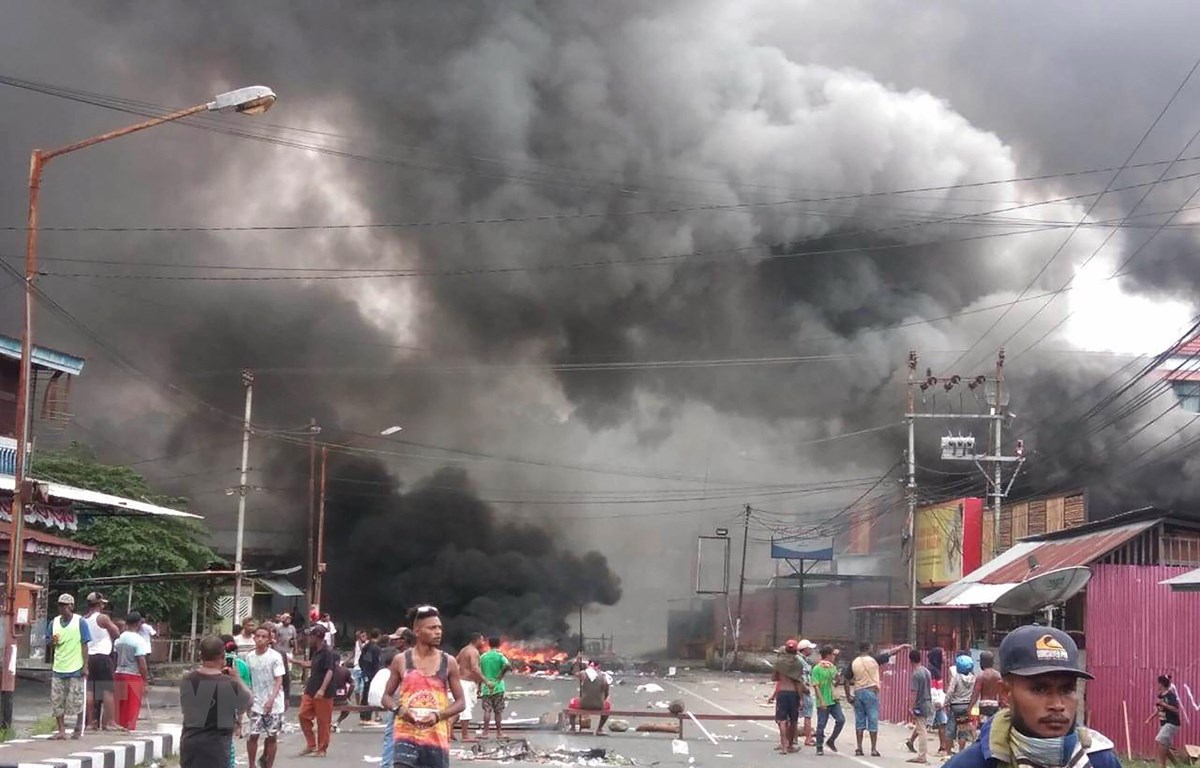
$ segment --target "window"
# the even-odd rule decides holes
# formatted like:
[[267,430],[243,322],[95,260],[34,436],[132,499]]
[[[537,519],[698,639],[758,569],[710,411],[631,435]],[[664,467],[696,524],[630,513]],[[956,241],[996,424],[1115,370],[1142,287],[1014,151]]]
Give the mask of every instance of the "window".
[[1172,389],[1179,401],[1182,410],[1194,413],[1200,413],[1200,382],[1192,381],[1177,381],[1172,383]]

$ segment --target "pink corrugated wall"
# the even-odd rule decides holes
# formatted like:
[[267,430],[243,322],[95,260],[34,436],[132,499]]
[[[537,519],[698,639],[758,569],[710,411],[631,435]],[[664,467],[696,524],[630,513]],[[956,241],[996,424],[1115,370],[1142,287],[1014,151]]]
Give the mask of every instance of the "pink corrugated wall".
[[899,723],[907,722],[910,717],[912,695],[909,690],[912,665],[908,658],[908,653],[906,649],[893,657],[890,663],[883,667],[881,677],[880,718],[886,722]]
[[1144,723],[1154,707],[1157,677],[1164,673],[1172,674],[1180,693],[1185,714],[1183,729],[1177,745],[1200,744],[1200,713],[1190,705],[1187,687],[1200,698],[1200,593],[1176,593],[1158,582],[1191,570],[1184,567],[1100,565],[1092,567],[1093,576],[1087,588],[1086,647],[1087,667],[1097,679],[1087,684],[1086,695],[1087,718],[1090,726],[1113,740],[1124,755],[1127,747],[1122,701],[1128,705],[1130,737],[1135,755],[1152,756],[1158,721]]

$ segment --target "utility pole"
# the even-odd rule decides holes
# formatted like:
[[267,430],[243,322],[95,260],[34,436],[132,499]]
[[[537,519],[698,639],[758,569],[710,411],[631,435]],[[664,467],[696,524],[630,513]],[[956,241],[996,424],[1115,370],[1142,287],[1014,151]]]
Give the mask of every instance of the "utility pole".
[[740,633],[742,618],[747,555],[749,526],[751,514],[751,507],[748,503],[745,507],[743,531],[743,546],[739,582],[737,606],[737,612],[734,629],[734,646],[733,665],[735,669],[738,662],[740,650]]
[[320,605],[322,598],[323,577],[326,569],[324,558],[325,529],[325,512],[327,473],[328,447],[322,446],[321,453],[320,484],[319,488],[316,562],[316,577],[313,603]]
[[1002,432],[1005,410],[1002,399],[1003,369],[1006,353],[1002,347],[998,352],[994,385],[995,403],[992,409],[993,419],[992,472],[993,476],[991,486],[993,520],[992,533],[992,557],[994,558],[1000,554],[1000,527],[1003,498],[1006,494],[1002,486]]
[[246,498],[249,490],[247,481],[249,449],[251,430],[252,399],[254,375],[249,369],[243,369],[241,376],[245,392],[245,405],[240,472],[240,482],[238,488],[238,503],[235,566],[235,582],[233,623],[240,623],[242,616],[240,603],[243,585],[243,557]]
[[[976,452],[976,438],[972,435],[949,435],[941,437],[941,458],[945,461],[969,461],[975,464],[986,481],[992,514],[993,557],[1000,553],[999,538],[1002,503],[1024,463],[1024,449],[1021,441],[1017,441],[1015,456],[1003,456],[1003,423],[1008,414],[1003,397],[1004,350],[1000,348],[990,392],[986,386],[989,377],[985,375],[966,377],[956,374],[938,377],[928,368],[924,380],[916,381],[917,353],[910,350],[908,364],[908,410],[906,417],[908,444],[905,460],[907,467],[907,498],[908,516],[905,531],[909,544],[909,622],[908,641],[915,645],[917,640],[918,546],[916,531],[917,497],[916,489],[915,424],[917,419],[988,422],[990,440],[982,453]],[[957,413],[916,412],[916,389],[936,395],[939,385],[947,395],[961,385],[965,385],[978,403],[981,393],[985,393],[986,412],[967,413],[962,409]],[[1003,476],[1004,463],[1012,463],[1016,465],[1005,486]]]
[[907,471],[906,493],[907,501],[907,516],[906,533],[909,546],[908,558],[910,589],[908,619],[908,642],[915,647],[917,643],[917,619],[916,615],[917,593],[917,579],[915,522],[917,495],[916,491],[915,432],[915,374],[918,358],[916,350],[910,350],[908,364],[907,431],[907,451],[906,455]]
[[309,481],[309,509],[306,572],[307,579],[306,598],[310,606],[314,601],[314,588],[316,580],[315,564],[316,506],[317,502],[316,489],[316,437],[320,432],[320,428],[317,424],[315,418],[311,418],[309,425],[310,470]]

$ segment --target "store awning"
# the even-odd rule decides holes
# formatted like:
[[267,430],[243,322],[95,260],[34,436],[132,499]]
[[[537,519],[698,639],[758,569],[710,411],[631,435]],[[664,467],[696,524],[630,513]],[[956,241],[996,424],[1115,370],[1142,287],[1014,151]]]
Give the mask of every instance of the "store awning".
[[[194,519],[203,519],[198,515],[145,502],[78,488],[58,483],[35,480],[46,485],[48,495],[53,498],[67,500],[94,509],[120,513]],[[0,475],[0,491],[13,491],[15,487],[15,478],[10,475]]]
[[269,591],[278,596],[283,597],[303,597],[305,593],[290,582],[285,579],[277,578],[260,578],[255,579],[256,583],[264,587]]

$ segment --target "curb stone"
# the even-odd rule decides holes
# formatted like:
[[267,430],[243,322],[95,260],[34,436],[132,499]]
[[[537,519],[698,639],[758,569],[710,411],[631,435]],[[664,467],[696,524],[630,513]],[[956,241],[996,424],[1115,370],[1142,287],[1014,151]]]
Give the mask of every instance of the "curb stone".
[[0,768],[130,768],[146,765],[152,760],[164,758],[176,754],[178,747],[177,739],[169,732],[154,733],[132,733],[110,745],[95,747],[72,753],[67,756],[18,762],[5,761],[4,749],[13,745],[28,744],[48,739],[48,736],[11,740],[0,744]]

